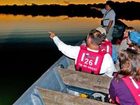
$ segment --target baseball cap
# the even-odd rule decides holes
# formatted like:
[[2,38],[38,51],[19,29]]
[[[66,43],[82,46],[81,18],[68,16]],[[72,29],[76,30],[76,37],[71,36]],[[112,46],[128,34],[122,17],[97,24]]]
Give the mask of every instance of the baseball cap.
[[106,30],[102,27],[97,27],[96,30],[100,32],[102,33],[100,34],[106,35]]

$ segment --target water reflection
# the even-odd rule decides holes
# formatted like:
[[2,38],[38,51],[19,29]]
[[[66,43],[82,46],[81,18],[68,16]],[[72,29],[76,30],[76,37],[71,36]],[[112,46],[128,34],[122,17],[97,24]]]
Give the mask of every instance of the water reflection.
[[126,25],[134,27],[136,30],[140,31],[140,20],[134,20],[130,21],[122,20],[120,20],[126,24]]
[[100,19],[94,18],[96,19],[90,18],[80,17],[76,17],[70,18],[66,16],[53,17],[45,16],[47,17],[39,16],[35,17],[29,16],[24,16],[20,15],[16,16],[10,15],[0,15],[0,23],[1,21],[0,28],[1,26],[0,31],[3,32],[20,32],[20,31],[24,32],[28,32],[32,31],[36,32],[45,31],[65,32],[70,33],[76,32],[77,33],[82,32],[86,32],[90,29],[95,28],[100,21]]
[[[35,16],[37,17],[18,15],[16,16],[12,15],[8,15],[0,14],[0,59],[1,57],[0,69],[2,72],[0,76],[0,84],[1,82],[0,93],[0,97],[4,97],[5,98],[0,98],[0,104],[5,105],[11,105],[18,97],[26,91],[29,86],[35,82],[46,70],[48,68],[62,55],[57,49],[55,45],[53,43],[48,37],[47,31],[53,31],[57,33],[61,38],[64,41],[69,44],[74,44],[78,42],[80,40],[85,37],[85,34],[87,34],[89,30],[96,27],[100,24],[101,18],[74,17],[70,18],[66,16],[53,17],[45,16],[47,17],[39,16]],[[139,20],[135,20],[131,21],[121,20],[127,25],[132,26],[137,29],[140,30],[139,26],[140,22]],[[13,84],[10,87],[9,84]]]
[[[32,33],[33,34],[35,34],[31,37],[35,37],[39,35],[40,34],[44,34],[48,31],[53,31],[57,33],[86,33],[91,29],[96,27],[100,24],[101,18],[96,18],[78,17],[74,17],[70,18],[66,16],[62,16],[52,17],[48,16],[44,17],[42,16],[38,16],[34,17],[30,16],[16,15],[18,16],[11,15],[7,15],[1,14],[0,17],[0,36],[5,36],[7,35],[14,34],[18,33],[19,36],[16,37],[27,36],[28,36]],[[135,20],[131,21],[122,20],[126,25],[131,26],[132,26],[138,30],[140,30],[140,28],[138,25],[140,22],[139,20]],[[22,33],[21,36],[19,33]]]

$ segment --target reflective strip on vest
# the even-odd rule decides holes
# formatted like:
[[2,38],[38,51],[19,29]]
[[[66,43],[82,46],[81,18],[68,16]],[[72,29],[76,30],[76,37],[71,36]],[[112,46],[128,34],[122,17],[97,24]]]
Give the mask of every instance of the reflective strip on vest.
[[98,74],[100,73],[100,71],[102,63],[105,53],[101,52],[96,52],[88,51],[86,46],[81,46],[78,56],[78,58],[76,64],[76,70],[85,72],[89,73]]
[[137,104],[138,105],[140,105],[140,82],[136,82],[131,76],[129,76],[122,78],[122,79],[127,86],[134,98]]

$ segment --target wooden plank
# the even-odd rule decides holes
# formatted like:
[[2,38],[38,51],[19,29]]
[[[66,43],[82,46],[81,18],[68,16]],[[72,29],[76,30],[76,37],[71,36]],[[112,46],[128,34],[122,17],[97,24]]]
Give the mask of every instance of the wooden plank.
[[39,87],[37,88],[40,93],[45,104],[46,105],[114,105],[112,104],[106,103],[98,101],[92,99],[82,98],[78,96],[75,96],[64,93],[59,92],[46,89],[40,88]]
[[108,93],[109,86],[111,81],[111,78],[107,77],[108,76],[95,75],[82,72],[70,70],[67,69],[67,70],[59,68],[59,70],[58,71],[62,79],[65,84],[74,86],[82,88],[91,90],[98,91],[105,93]]

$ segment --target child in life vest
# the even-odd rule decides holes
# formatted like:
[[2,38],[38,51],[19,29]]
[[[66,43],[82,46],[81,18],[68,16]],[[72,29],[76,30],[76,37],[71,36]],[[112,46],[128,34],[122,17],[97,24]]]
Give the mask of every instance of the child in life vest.
[[87,36],[86,40],[86,44],[85,45],[75,46],[68,45],[63,42],[52,32],[50,32],[50,38],[53,39],[54,42],[58,48],[62,53],[70,58],[74,59],[75,60],[75,64],[76,70],[81,71],[98,75],[101,74],[108,75],[106,76],[112,77],[113,72],[116,72],[116,70],[113,63],[111,56],[109,54],[100,52],[99,46],[101,43],[103,39],[100,31],[99,31],[95,29],[91,30]]
[[121,51],[119,55],[120,63],[120,67],[121,69],[118,74],[115,75],[111,82],[109,90],[110,98],[110,102],[122,105],[140,105],[140,54],[138,53],[134,53],[133,51],[127,50],[125,51]]

